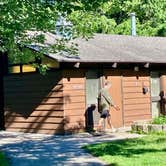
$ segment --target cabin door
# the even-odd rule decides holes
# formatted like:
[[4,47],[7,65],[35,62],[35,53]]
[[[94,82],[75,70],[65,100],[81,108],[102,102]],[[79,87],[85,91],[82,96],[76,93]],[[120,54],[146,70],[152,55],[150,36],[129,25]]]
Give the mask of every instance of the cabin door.
[[151,105],[152,105],[151,109],[152,113],[152,118],[157,117],[159,116],[160,110],[160,77],[158,72],[151,72],[151,103],[152,101]]
[[86,73],[86,126],[88,129],[92,129],[97,127],[100,116],[100,114],[98,112],[98,96],[100,84],[98,71],[96,70],[88,70]]
[[[111,83],[111,87],[109,92],[115,105],[116,105],[121,109],[118,111],[116,110],[112,107],[110,107],[111,121],[112,125],[116,128],[119,128],[124,126],[123,112],[122,107],[122,80],[120,71],[115,71],[108,69],[106,70],[105,68],[104,72],[105,80],[103,81],[109,81]],[[109,128],[108,124],[106,124],[106,127]]]

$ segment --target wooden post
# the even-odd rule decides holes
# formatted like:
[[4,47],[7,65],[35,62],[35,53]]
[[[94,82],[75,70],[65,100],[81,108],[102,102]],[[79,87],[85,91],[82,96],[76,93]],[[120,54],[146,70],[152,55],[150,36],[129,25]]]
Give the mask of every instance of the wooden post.
[[4,53],[0,53],[0,130],[5,130],[5,125],[4,110],[4,79],[3,81],[4,74],[6,71],[6,67],[4,67],[8,64],[6,63],[7,55]]

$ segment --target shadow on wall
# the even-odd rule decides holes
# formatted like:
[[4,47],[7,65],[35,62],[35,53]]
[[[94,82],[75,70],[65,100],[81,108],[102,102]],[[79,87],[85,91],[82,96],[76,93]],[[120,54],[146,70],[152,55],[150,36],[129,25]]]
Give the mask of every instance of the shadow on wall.
[[85,126],[84,125],[84,120],[80,118],[76,121],[77,122],[72,123],[71,117],[67,116],[68,117],[65,117],[63,122],[64,126],[64,134],[72,134],[77,133],[81,131],[84,131]]
[[[34,74],[14,75],[5,77],[5,124],[7,129],[18,131],[29,132],[35,132],[48,133],[53,134],[57,132],[62,133],[64,128],[63,113],[63,86],[61,80],[61,73],[57,71],[55,72],[50,72],[45,76],[36,73]],[[66,98],[70,98],[69,96],[65,96]]]

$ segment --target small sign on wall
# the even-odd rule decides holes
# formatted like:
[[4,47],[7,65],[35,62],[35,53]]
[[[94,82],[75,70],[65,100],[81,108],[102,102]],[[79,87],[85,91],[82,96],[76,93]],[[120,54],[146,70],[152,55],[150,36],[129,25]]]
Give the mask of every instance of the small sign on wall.
[[78,90],[79,89],[83,89],[84,88],[83,85],[72,85],[72,87],[71,85],[72,89]]

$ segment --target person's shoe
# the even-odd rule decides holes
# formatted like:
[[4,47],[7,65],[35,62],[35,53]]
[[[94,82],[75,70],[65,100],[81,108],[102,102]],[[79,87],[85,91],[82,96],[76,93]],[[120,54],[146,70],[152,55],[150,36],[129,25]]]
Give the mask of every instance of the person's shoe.
[[113,132],[113,133],[117,131],[114,127],[113,129],[112,127],[111,132]]
[[95,136],[99,136],[103,135],[103,133],[98,131],[96,131],[91,135]]
[[115,128],[111,128],[113,129],[106,129],[105,131],[109,133],[113,133],[117,131]]

